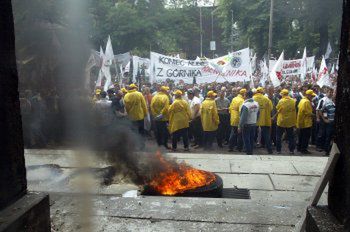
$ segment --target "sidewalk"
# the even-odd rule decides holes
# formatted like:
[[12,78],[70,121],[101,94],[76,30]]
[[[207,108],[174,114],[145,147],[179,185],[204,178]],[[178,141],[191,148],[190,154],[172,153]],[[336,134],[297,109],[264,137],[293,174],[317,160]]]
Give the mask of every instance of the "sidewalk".
[[[177,158],[179,162],[183,161],[197,168],[214,172],[223,178],[225,188],[235,187],[250,189],[252,200],[189,198],[151,197],[125,198],[119,196],[123,193],[138,187],[129,183],[115,183],[107,188],[97,189],[93,209],[98,228],[93,231],[293,231],[293,227],[299,220],[316,184],[327,162],[327,157],[276,156],[260,155],[249,156],[245,155],[177,153],[168,154],[168,156]],[[37,170],[30,170],[30,166],[35,165],[55,164],[60,166],[62,171],[61,175],[68,176],[74,169],[75,152],[68,150],[27,150],[25,155],[28,168],[28,188],[32,191],[49,191],[52,198],[52,204],[51,211],[53,219],[53,225],[68,232],[75,223],[73,219],[74,212],[75,198],[69,195],[70,189],[57,185],[38,180]],[[107,167],[109,163],[98,161],[95,168]],[[321,204],[326,204],[326,193],[322,195]]]

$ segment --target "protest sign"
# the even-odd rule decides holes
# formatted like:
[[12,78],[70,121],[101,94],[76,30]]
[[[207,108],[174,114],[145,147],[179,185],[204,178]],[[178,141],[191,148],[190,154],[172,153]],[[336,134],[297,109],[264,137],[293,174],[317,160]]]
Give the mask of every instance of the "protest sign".
[[137,79],[141,77],[139,76],[143,76],[145,79],[146,77],[148,78],[150,74],[150,59],[146,58],[142,58],[137,56],[133,56],[133,82],[138,82],[139,80]]

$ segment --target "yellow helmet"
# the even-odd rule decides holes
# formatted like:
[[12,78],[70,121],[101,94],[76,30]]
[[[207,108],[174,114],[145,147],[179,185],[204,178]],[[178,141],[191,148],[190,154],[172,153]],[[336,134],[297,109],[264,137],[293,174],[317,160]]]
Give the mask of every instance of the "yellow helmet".
[[310,89],[306,91],[306,93],[305,91],[306,95],[310,95],[315,97],[316,95],[313,90]]
[[122,88],[121,90],[124,94],[128,93],[127,89],[126,88]]
[[244,94],[248,91],[244,88],[243,88],[239,91],[240,94]]
[[262,87],[258,87],[256,90],[257,93],[263,93],[264,92],[264,88]]
[[138,86],[135,84],[130,84],[129,87],[131,89],[138,89]]
[[210,91],[207,93],[207,97],[216,97],[217,95],[214,91]]
[[176,96],[181,96],[182,95],[182,91],[178,90],[177,90],[172,93]]
[[166,92],[170,89],[169,88],[168,86],[161,86],[160,91]]
[[289,91],[286,89],[282,89],[284,90],[281,90],[280,94],[281,96],[285,96],[289,94]]

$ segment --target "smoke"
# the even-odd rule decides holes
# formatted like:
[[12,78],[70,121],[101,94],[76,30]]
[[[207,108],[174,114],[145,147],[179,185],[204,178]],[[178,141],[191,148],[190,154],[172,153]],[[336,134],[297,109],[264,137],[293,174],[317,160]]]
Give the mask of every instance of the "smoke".
[[[141,184],[150,179],[162,170],[162,166],[156,155],[156,148],[146,145],[144,140],[132,126],[128,119],[116,119],[108,126],[102,125],[100,112],[95,109],[91,99],[91,92],[84,88],[85,68],[92,46],[88,41],[91,22],[89,18],[89,1],[84,0],[44,1],[31,0],[27,1],[14,0],[18,67],[20,71],[20,81],[21,103],[25,145],[29,148],[46,148],[49,144],[51,148],[62,147],[78,150],[80,154],[86,151],[94,151],[99,159],[108,161],[112,167],[95,174],[99,178],[106,179],[104,185],[120,181],[129,181],[137,184]],[[49,168],[37,168],[33,174],[36,178],[40,179],[38,175],[50,172],[49,179],[54,180],[53,176],[61,174],[55,171],[51,172]],[[82,165],[81,170],[86,170],[87,165]],[[79,163],[85,163],[84,158]],[[52,184],[63,183],[60,181]],[[80,174],[85,172],[79,170]],[[39,15],[38,11],[42,11]]]
[[[91,45],[88,40],[89,23],[88,6],[89,1],[83,0],[66,0],[62,1],[48,0],[44,1],[32,0],[27,1],[13,0],[16,19],[17,57],[20,80],[21,106],[24,132],[24,139],[26,148],[52,148],[63,147],[77,151],[76,159],[70,162],[78,164],[75,169],[62,168],[56,165],[48,165],[28,166],[29,181],[41,191],[51,191],[78,192],[82,195],[81,202],[75,207],[81,217],[79,221],[85,231],[93,231],[89,216],[92,212],[90,193],[97,193],[96,189],[113,183],[132,182],[138,185],[150,180],[161,168],[161,164],[157,161],[155,149],[146,145],[144,140],[133,127],[129,120],[115,118],[111,124],[107,125],[101,122],[101,112],[95,109],[91,97],[92,93],[84,88],[85,68],[90,52]],[[91,152],[95,153],[97,158],[103,161],[107,161],[111,166],[104,168],[93,168],[87,154]]]

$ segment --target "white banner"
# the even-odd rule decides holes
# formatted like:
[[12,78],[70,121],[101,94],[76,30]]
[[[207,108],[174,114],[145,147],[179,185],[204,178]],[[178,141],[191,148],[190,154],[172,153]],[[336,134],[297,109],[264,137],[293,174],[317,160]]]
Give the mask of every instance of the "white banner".
[[174,57],[167,56],[153,52],[151,52],[151,72],[152,82],[160,82],[165,81],[168,79],[173,80],[176,82],[183,81],[186,83],[193,83],[194,77],[197,81],[203,77],[202,69],[208,62],[203,61],[186,60]]
[[[294,60],[284,60],[283,63],[283,68],[282,72],[283,78],[285,78],[289,76],[301,75],[302,73],[302,69],[303,59],[298,59]],[[307,73],[310,74],[312,73],[315,61],[315,56],[311,56],[313,57],[307,57]],[[271,73],[272,69],[276,63],[278,61],[274,60],[270,60],[269,63],[269,69]]]
[[147,77],[145,76],[149,77],[150,75],[150,59],[146,58],[142,58],[137,56],[133,56],[133,82],[138,82],[137,77],[138,79],[138,74],[140,75],[144,75],[142,76]]
[[312,74],[314,66],[315,66],[315,56],[311,56],[313,57],[307,57],[307,72],[308,74]]
[[250,48],[246,48],[235,52],[231,53],[225,56],[210,60],[207,61],[209,62],[208,66],[203,69],[204,73],[212,73],[216,78],[216,82],[226,82],[224,81],[233,82],[251,82],[252,70],[250,56]]
[[229,81],[227,82],[250,81],[251,73],[251,67],[249,53],[249,48],[244,49],[222,57],[206,61],[190,60],[186,60],[163,55],[151,51],[151,69],[153,81],[166,81],[168,78],[177,82],[182,80],[186,83],[193,83],[194,79],[195,79],[197,83],[224,82]]
[[[132,57],[130,53],[131,52],[127,52],[125,53],[114,55],[114,61],[117,63],[122,65],[122,67],[125,67],[128,63]],[[96,66],[101,67],[102,62],[102,58],[100,58],[101,54],[102,53],[94,50],[91,50],[91,54],[94,55],[95,59],[99,60],[100,59],[100,62],[96,64]]]

